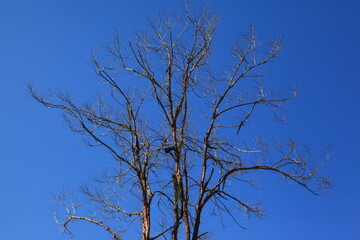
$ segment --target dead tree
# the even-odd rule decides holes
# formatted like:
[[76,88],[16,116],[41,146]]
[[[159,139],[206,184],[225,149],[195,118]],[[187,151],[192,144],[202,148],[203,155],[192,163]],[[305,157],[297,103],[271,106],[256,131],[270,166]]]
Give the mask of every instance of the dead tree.
[[[150,31],[135,34],[135,39],[123,45],[117,32],[107,50],[107,58],[104,62],[99,55],[94,55],[92,61],[102,86],[108,89],[108,94],[100,97],[93,103],[77,104],[66,94],[51,96],[40,94],[30,86],[29,90],[33,98],[48,108],[60,109],[71,130],[87,137],[89,146],[100,146],[108,150],[114,159],[115,171],[102,176],[97,182],[97,188],[83,186],[82,191],[97,207],[92,214],[85,216],[77,213],[77,203],[67,204],[64,195],[57,196],[57,200],[65,209],[64,219],[54,216],[65,232],[70,232],[69,225],[77,221],[87,221],[105,230],[116,240],[126,239],[124,232],[141,228],[141,240],[176,239],[198,240],[207,237],[206,229],[201,220],[213,209],[238,221],[239,212],[244,211],[253,216],[262,216],[261,207],[256,203],[245,202],[236,187],[240,184],[253,184],[248,174],[268,172],[281,176],[305,188],[315,195],[329,188],[329,181],[318,174],[318,170],[328,158],[315,159],[310,151],[299,149],[294,140],[290,141],[285,148],[277,146],[275,151],[268,150],[268,144],[259,138],[245,144],[236,140],[255,112],[262,107],[274,108],[275,114],[282,105],[295,97],[295,91],[287,96],[267,91],[260,83],[257,90],[245,95],[246,84],[263,78],[262,67],[278,56],[282,45],[281,41],[275,40],[265,47],[259,44],[253,28],[231,50],[232,62],[224,68],[221,74],[215,74],[210,71],[211,50],[217,19],[215,15],[205,9],[195,15],[188,11],[175,17],[162,17],[149,24]],[[237,213],[230,209],[233,205],[239,206]]]

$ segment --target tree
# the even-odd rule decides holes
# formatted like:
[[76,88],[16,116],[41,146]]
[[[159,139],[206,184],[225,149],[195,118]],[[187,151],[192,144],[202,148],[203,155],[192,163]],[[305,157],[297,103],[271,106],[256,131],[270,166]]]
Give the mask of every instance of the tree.
[[[82,186],[82,193],[97,206],[92,214],[86,216],[78,215],[76,202],[68,203],[64,194],[57,195],[56,200],[65,210],[61,220],[56,213],[55,218],[65,232],[70,232],[69,227],[73,222],[84,221],[92,223],[105,230],[116,240],[124,239],[122,232],[131,231],[141,225],[141,238],[145,240],[165,238],[195,240],[207,237],[207,232],[203,230],[202,219],[214,209],[220,214],[227,214],[241,226],[237,212],[233,211],[232,206],[252,216],[262,217],[260,204],[244,201],[236,188],[241,184],[254,184],[251,178],[252,174],[267,172],[282,176],[290,181],[298,184],[314,194],[320,193],[330,186],[329,181],[318,174],[318,169],[329,159],[327,154],[321,161],[314,159],[310,150],[299,148],[294,140],[290,140],[285,148],[275,144],[275,151],[262,139],[256,136],[251,142],[241,143],[238,138],[256,110],[262,106],[273,108],[277,120],[282,120],[277,113],[284,104],[296,96],[295,91],[286,96],[265,89],[259,80],[263,78],[262,67],[279,55],[282,45],[280,40],[272,40],[265,54],[257,39],[253,27],[231,50],[232,62],[224,68],[221,74],[211,72],[211,48],[217,21],[217,17],[205,8],[196,15],[187,9],[184,14],[173,17],[162,17],[149,23],[150,31],[135,33],[136,40],[128,42],[124,51],[118,32],[105,52],[106,60],[100,60],[102,55],[94,54],[92,60],[101,84],[109,90],[107,95],[101,95],[94,103],[76,104],[67,94],[46,95],[38,93],[29,85],[29,92],[34,99],[49,108],[60,109],[71,131],[86,136],[88,146],[100,146],[108,150],[114,159],[115,171],[100,176],[94,187]],[[247,82],[258,81],[258,90],[245,94]],[[132,195],[131,203],[124,204],[123,195]],[[161,216],[161,221],[155,221],[155,216]]]

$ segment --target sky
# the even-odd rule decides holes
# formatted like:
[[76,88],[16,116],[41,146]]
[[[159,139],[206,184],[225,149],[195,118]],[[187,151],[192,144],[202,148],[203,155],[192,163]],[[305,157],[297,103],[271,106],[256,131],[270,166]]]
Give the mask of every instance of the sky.
[[[284,41],[283,53],[267,67],[266,85],[282,88],[295,83],[299,89],[298,97],[287,105],[287,123],[279,125],[276,121],[265,119],[254,120],[257,132],[281,138],[293,137],[319,150],[330,144],[333,148],[334,155],[321,172],[332,180],[333,188],[323,195],[315,196],[293,184],[288,184],[280,178],[260,183],[258,196],[264,203],[266,216],[260,220],[253,219],[248,223],[249,229],[244,231],[228,221],[224,229],[218,228],[214,233],[215,239],[285,240],[316,239],[336,240],[341,239],[358,239],[360,235],[360,175],[358,171],[360,164],[358,150],[360,143],[360,84],[359,77],[360,35],[358,28],[360,21],[360,2],[348,0],[339,1],[295,1],[276,0],[272,1],[210,0],[208,4],[210,8],[216,10],[220,17],[216,32],[214,54],[220,61],[238,36],[253,24],[259,37],[265,40],[281,36]],[[29,82],[41,89],[60,89],[82,101],[93,97],[98,85],[94,72],[89,61],[92,51],[108,43],[112,38],[115,28],[127,39],[136,29],[145,29],[147,17],[155,16],[160,11],[172,12],[182,8],[182,1],[151,0],[115,1],[23,0],[1,0],[0,5],[0,209],[0,239],[8,240],[27,239],[41,240],[46,239],[58,240],[70,238],[60,232],[52,217],[52,210],[56,207],[52,197],[57,189],[75,190],[110,162],[107,154],[100,150],[86,147],[80,137],[69,132],[59,113],[46,109],[29,97],[25,87]],[[77,239],[98,239],[108,236],[100,234],[94,226],[78,224],[74,230]],[[213,224],[211,219],[207,219],[209,226]]]

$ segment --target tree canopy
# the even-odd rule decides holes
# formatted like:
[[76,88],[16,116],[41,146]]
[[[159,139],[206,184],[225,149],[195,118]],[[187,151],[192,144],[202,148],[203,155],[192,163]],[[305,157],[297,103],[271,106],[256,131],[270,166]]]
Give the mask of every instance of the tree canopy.
[[[243,199],[242,185],[254,186],[253,175],[266,172],[281,176],[317,195],[330,187],[329,181],[317,173],[331,155],[313,156],[311,149],[299,147],[294,139],[284,144],[272,143],[258,136],[241,138],[244,128],[251,123],[251,116],[265,107],[274,109],[274,117],[280,121],[284,120],[278,110],[297,95],[295,90],[288,93],[267,90],[263,85],[264,67],[281,53],[282,41],[277,39],[261,45],[253,27],[232,47],[229,56],[230,62],[220,71],[214,70],[211,53],[218,17],[206,8],[194,12],[187,8],[184,12],[175,16],[162,16],[149,21],[149,30],[135,33],[135,40],[123,42],[119,33],[115,33],[113,41],[102,52],[93,54],[92,61],[102,88],[107,89],[95,101],[79,104],[65,93],[41,94],[29,85],[29,92],[33,98],[47,107],[61,110],[71,131],[84,136],[89,146],[100,146],[108,150],[114,160],[114,170],[99,177],[94,185],[82,186],[82,193],[96,206],[85,215],[79,214],[77,201],[67,201],[65,194],[57,195],[56,200],[65,210],[54,215],[64,232],[71,232],[70,224],[79,221],[90,222],[105,230],[116,240],[126,239],[126,232],[134,234],[140,228],[142,240],[165,239],[202,239],[209,236],[207,229],[202,220],[215,212],[220,222],[223,214],[228,215],[241,227],[241,214],[259,217],[263,215],[261,204]],[[257,85],[249,88],[249,83]]]

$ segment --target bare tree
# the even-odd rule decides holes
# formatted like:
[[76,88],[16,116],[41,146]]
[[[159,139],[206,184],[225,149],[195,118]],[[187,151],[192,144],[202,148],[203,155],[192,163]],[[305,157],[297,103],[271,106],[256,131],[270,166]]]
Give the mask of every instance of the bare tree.
[[[260,83],[256,90],[246,94],[244,90],[247,83],[257,81],[263,77],[263,66],[279,55],[282,44],[279,40],[272,41],[268,47],[260,46],[253,28],[231,49],[232,62],[224,68],[220,75],[211,72],[211,48],[217,20],[216,16],[205,9],[195,14],[186,10],[184,14],[173,17],[160,17],[155,21],[150,21],[150,31],[135,33],[135,41],[130,41],[123,46],[117,33],[106,51],[106,60],[95,53],[92,61],[102,86],[108,89],[108,94],[99,97],[95,103],[77,104],[66,94],[47,95],[39,94],[30,86],[29,90],[33,98],[48,108],[60,109],[71,130],[87,137],[89,146],[100,146],[108,150],[114,159],[114,171],[103,175],[97,180],[96,187],[82,186],[82,193],[97,206],[90,215],[82,215],[77,212],[78,206],[75,202],[67,203],[64,194],[57,195],[56,201],[65,208],[64,215],[55,214],[55,218],[65,232],[70,232],[69,227],[73,222],[84,221],[92,223],[106,231],[116,240],[127,239],[123,232],[135,230],[141,226],[141,240],[152,240],[160,238],[176,240],[182,238],[189,240],[204,239],[208,234],[202,224],[203,218],[213,210],[229,215],[235,222],[241,225],[240,212],[259,217],[263,215],[259,204],[245,201],[237,188],[241,184],[254,184],[251,177],[255,173],[268,172],[282,176],[317,195],[329,187],[329,180],[317,174],[319,169],[327,159],[328,155],[318,161],[308,149],[299,149],[294,140],[289,141],[285,148],[278,145],[271,147],[257,136],[252,142],[241,143],[236,136],[240,134],[256,110],[262,106],[273,108],[276,118],[280,120],[277,111],[282,105],[295,97],[296,93],[292,92],[287,96],[267,91]],[[131,196],[131,203],[124,198]],[[236,207],[238,212],[233,211],[232,206]]]

